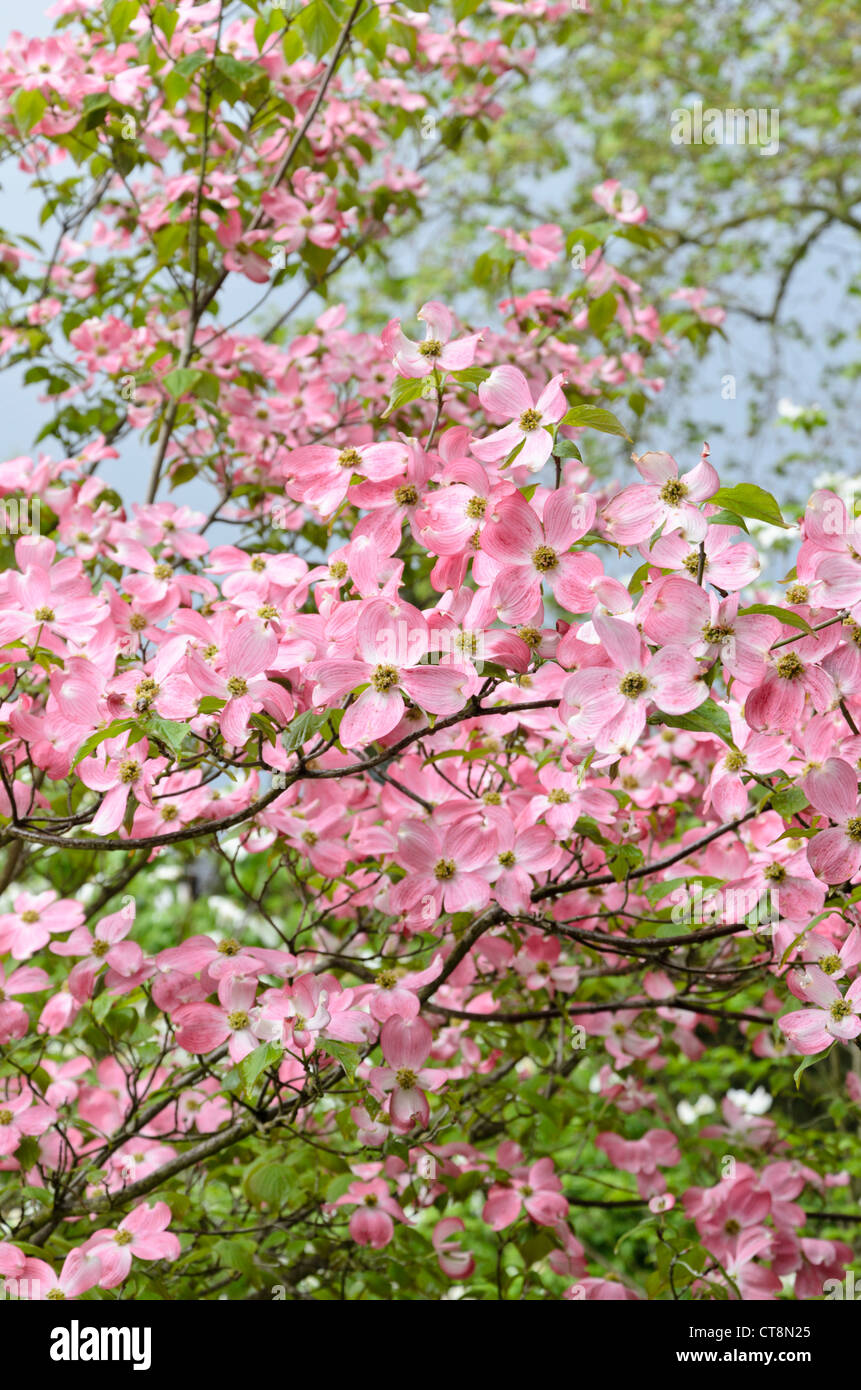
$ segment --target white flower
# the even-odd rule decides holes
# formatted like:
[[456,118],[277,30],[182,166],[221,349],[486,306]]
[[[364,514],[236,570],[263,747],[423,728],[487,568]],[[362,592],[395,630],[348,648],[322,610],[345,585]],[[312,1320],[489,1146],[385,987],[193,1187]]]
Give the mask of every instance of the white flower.
[[713,1112],[717,1106],[711,1096],[703,1095],[692,1105],[686,1100],[680,1101],[676,1108],[678,1116],[681,1122],[687,1125],[692,1125],[702,1116]]
[[771,1107],[773,1098],[762,1086],[758,1086],[752,1094],[742,1090],[728,1090],[727,1097],[739,1110],[748,1115],[764,1115]]

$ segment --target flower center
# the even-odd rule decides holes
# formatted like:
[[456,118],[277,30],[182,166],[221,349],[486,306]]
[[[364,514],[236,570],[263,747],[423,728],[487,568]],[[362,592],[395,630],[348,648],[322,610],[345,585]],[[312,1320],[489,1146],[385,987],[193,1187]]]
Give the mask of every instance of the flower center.
[[141,767],[139,762],[132,758],[124,760],[120,765],[119,772],[120,782],[124,784],[132,784],[139,780],[141,773]]
[[[685,570],[695,577],[699,572],[700,555],[698,551],[691,551],[684,559],[682,563]],[[706,557],[704,569],[708,568],[709,562]]]
[[252,572],[259,573],[264,572],[266,568],[266,558],[260,554],[253,556],[250,562],[250,569]]
[[479,496],[472,496],[466,504],[465,512],[468,519],[480,519],[485,516],[487,504],[487,499]]
[[376,977],[376,983],[379,988],[389,990],[394,988],[397,982],[397,977],[394,970],[381,970]]
[[40,623],[52,622],[56,619],[54,610],[47,606],[41,606],[34,611],[34,619]]
[[355,448],[346,448],[339,453],[337,460],[338,465],[343,469],[348,469],[352,472],[361,466],[361,456]]
[[688,487],[676,477],[666,481],[659,493],[660,500],[666,504],[676,507],[680,505],[688,495]]
[[841,958],[836,954],[820,957],[817,963],[826,975],[832,975],[842,968],[842,963]]
[[849,838],[854,842],[861,842],[861,817],[855,816],[848,820],[846,826],[846,831]]
[[237,676],[231,676],[227,682],[227,688],[231,696],[240,697],[247,695],[248,691],[248,685],[244,678]]
[[246,1012],[239,1010],[230,1013],[227,1018],[228,1025],[234,1031],[241,1031],[247,1028],[250,1022],[248,1014]]
[[505,868],[512,868],[516,863],[516,857],[513,851],[508,850],[503,852],[498,855],[498,862]]
[[396,1074],[396,1082],[399,1088],[407,1090],[415,1088],[418,1080],[416,1073],[409,1068],[404,1067],[398,1070]]
[[724,760],[724,766],[731,771],[741,771],[745,766],[745,760],[744,756],[741,752],[733,750],[728,753]]
[[482,798],[484,804],[491,805],[500,805],[502,801],[501,795],[495,791],[487,791]]
[[39,920],[39,913],[31,908],[21,913],[21,921],[28,924],[34,923]]
[[167,581],[173,577],[173,569],[169,564],[163,563],[158,563],[153,570],[153,576],[160,581]]
[[105,956],[110,948],[110,943],[100,939],[96,939],[91,948],[91,954],[97,958],[101,958]]
[[406,484],[396,488],[394,495],[396,503],[401,506],[413,506],[417,504],[419,497],[417,488],[411,484]]
[[767,866],[764,870],[764,877],[773,882],[783,882],[787,875],[787,872],[784,866],[778,863],[774,863]]
[[568,792],[561,788],[552,788],[548,794],[548,801],[552,804],[556,805],[567,804],[570,802],[570,796]]
[[836,1021],[841,1021],[852,1014],[852,1006],[846,999],[841,999],[834,1002],[830,1007],[830,1016]]
[[341,560],[337,560],[330,563],[329,570],[330,576],[335,580],[340,581],[344,579],[348,572],[348,567],[345,561]]
[[433,871],[436,879],[442,881],[448,880],[454,877],[456,870],[456,866],[453,860],[443,858],[438,861],[435,866]]
[[179,813],[176,804],[168,803],[161,808],[160,815],[163,821],[170,822],[176,819]]
[[728,641],[734,634],[734,629],[728,626],[707,624],[702,628],[703,636],[706,642],[710,644],[722,644]]
[[140,712],[147,710],[159,692],[160,687],[152,678],[145,678],[135,687],[135,709]]
[[440,356],[443,349],[443,345],[441,341],[437,339],[431,338],[419,344],[419,354],[428,358],[436,358]]
[[265,621],[270,621],[278,618],[279,614],[279,610],[273,604],[264,604],[257,612],[258,617]]
[[548,572],[557,566],[559,558],[556,551],[547,545],[542,545],[532,554],[532,563],[535,569],[542,573]]
[[60,1288],[53,1288],[46,1294],[46,1299],[52,1301],[64,1301],[66,1296]]
[[309,830],[304,832],[301,838],[305,844],[312,846],[316,844],[318,840],[318,836],[316,832]]
[[119,1229],[115,1234],[114,1239],[115,1243],[121,1246],[129,1245],[132,1241],[132,1233],[126,1230]]
[[11,1124],[13,1119],[13,1113],[7,1109],[2,1109],[0,1112],[0,1126],[6,1126]]
[[217,948],[218,952],[227,956],[232,957],[238,954],[241,949],[240,944],[236,939],[228,938],[218,944]]
[[788,603],[795,605],[803,604],[807,602],[809,595],[809,590],[807,585],[803,584],[793,584],[786,589],[786,598]]
[[381,693],[385,693],[398,685],[399,675],[398,669],[390,665],[380,665],[374,671],[371,678],[371,682],[375,690]]
[[541,645],[542,637],[541,631],[533,627],[524,626],[517,629],[517,634],[532,650]]
[[648,688],[649,683],[645,675],[639,672],[629,672],[623,678],[619,686],[619,690],[627,700],[636,700],[641,697]]
[[788,680],[794,680],[804,673],[805,667],[799,657],[794,653],[788,653],[779,659],[776,664],[776,673],[780,678]]
[[537,410],[530,408],[523,412],[519,421],[519,428],[524,432],[531,432],[540,427],[541,423],[541,414]]

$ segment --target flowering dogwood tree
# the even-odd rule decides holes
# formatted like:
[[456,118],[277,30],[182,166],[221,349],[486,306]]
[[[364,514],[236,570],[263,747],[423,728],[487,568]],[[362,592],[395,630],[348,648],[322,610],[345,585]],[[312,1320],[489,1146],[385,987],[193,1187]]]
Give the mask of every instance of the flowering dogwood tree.
[[[7,566],[1,575],[0,1270],[8,1289],[47,1299],[148,1298],[813,1299],[853,1258],[842,1223],[858,1161],[840,1124],[861,1102],[854,1038],[861,1033],[861,803],[861,565],[853,515],[829,492],[810,499],[792,573],[766,588],[747,521],[794,526],[756,484],[724,485],[711,448],[677,462],[660,440],[630,457],[636,423],[677,345],[661,331],[657,306],[609,257],[615,236],[647,225],[647,210],[614,180],[598,186],[588,247],[559,225],[488,228],[488,244],[513,255],[511,290],[490,324],[437,299],[353,320],[351,287],[389,268],[425,209],[431,170],[487,131],[536,58],[504,4],[494,5],[500,35],[470,29],[471,2],[292,0],[282,6],[214,0],[57,0],[53,38],[13,36],[0,57],[3,148],[31,180],[42,211],[40,236],[3,232],[2,363],[42,392],[44,424],[33,452],[0,464]],[[573,260],[569,295],[549,295],[534,279],[566,254]],[[601,435],[611,442],[618,482],[601,482],[590,463]],[[722,1100],[720,1121],[701,1126],[703,1092]],[[754,1085],[779,1100],[773,1118],[749,1099]],[[343,295],[312,309],[344,266]],[[704,332],[718,322],[699,296]]]

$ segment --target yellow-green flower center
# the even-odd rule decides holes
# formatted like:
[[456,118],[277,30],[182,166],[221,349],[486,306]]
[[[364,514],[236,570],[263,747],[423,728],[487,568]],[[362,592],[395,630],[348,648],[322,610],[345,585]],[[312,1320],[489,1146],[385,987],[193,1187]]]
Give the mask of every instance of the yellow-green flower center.
[[626,699],[635,700],[641,697],[648,688],[649,683],[645,675],[639,672],[629,672],[623,678],[619,686],[619,691]]
[[385,693],[397,685],[399,680],[399,671],[392,665],[379,665],[372,674],[371,682],[375,690],[381,693]]
[[532,563],[535,569],[541,573],[545,573],[556,568],[559,562],[559,558],[556,551],[548,545],[542,545],[536,549],[532,556]]
[[436,879],[442,881],[448,880],[454,877],[456,870],[456,866],[453,860],[443,858],[438,861],[435,866],[433,871]]

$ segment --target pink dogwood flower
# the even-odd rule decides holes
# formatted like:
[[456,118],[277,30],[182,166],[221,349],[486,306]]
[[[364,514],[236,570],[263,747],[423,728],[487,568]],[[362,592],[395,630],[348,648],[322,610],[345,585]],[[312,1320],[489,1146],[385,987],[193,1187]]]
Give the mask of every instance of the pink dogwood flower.
[[119,1224],[116,1229],[104,1229],[92,1236],[82,1248],[86,1254],[97,1257],[101,1265],[99,1286],[106,1289],[115,1288],[127,1278],[131,1270],[133,1257],[144,1260],[176,1260],[180,1253],[180,1242],[176,1236],[166,1230],[173,1216],[167,1202],[158,1202],[152,1207],[142,1204],[133,1209]]
[[515,462],[533,472],[540,471],[550,456],[554,443],[549,429],[560,421],[568,408],[561,386],[565,374],[554,375],[535,400],[525,375],[517,368],[507,364],[493,369],[489,376],[479,387],[479,398],[486,411],[512,422],[503,428],[481,438],[473,438],[469,446],[473,455],[483,462],[495,462],[504,458],[522,443],[522,447]]
[[565,682],[562,693],[568,712],[568,728],[577,739],[593,741],[599,751],[630,750],[645,728],[648,709],[652,703],[669,713],[684,713],[694,709],[706,698],[707,688],[701,680],[697,663],[686,647],[670,644],[651,656],[645,655],[641,638],[634,627],[617,619],[597,616],[592,620],[613,666],[593,667],[578,671]]
[[305,669],[305,676],[316,684],[313,699],[315,706],[327,706],[358,686],[366,687],[345,712],[339,728],[339,738],[345,749],[363,746],[390,733],[403,718],[406,705],[402,691],[417,705],[441,716],[459,711],[476,683],[466,668],[452,664],[420,664],[432,646],[425,616],[409,604],[399,604],[394,614],[387,600],[373,599],[366,601],[355,629],[358,658],[331,659],[310,663]]
[[619,545],[636,544],[648,538],[662,525],[667,530],[683,529],[689,540],[698,544],[706,537],[708,529],[707,517],[695,504],[707,501],[718,489],[720,482],[717,472],[708,460],[708,448],[706,444],[700,462],[692,469],[680,476],[678,465],[672,456],[663,452],[649,452],[633,460],[645,483],[631,485],[622,490],[604,509],[603,519],[607,535]]
[[858,794],[857,776],[853,768],[841,758],[830,757],[818,768],[812,769],[802,781],[802,786],[813,807],[834,822],[832,829],[823,830],[807,841],[807,857],[813,872],[827,884],[836,884],[854,878],[861,864],[861,801]]
[[619,180],[608,179],[592,189],[591,197],[607,213],[621,223],[635,225],[645,222],[649,216],[645,207],[639,203],[638,196],[634,190],[622,188]]
[[517,1144],[507,1140],[497,1150],[497,1163],[510,1174],[505,1181],[494,1183],[490,1189],[482,1213],[483,1220],[495,1231],[502,1230],[517,1220],[523,1210],[538,1225],[553,1227],[566,1220],[568,1213],[568,1203],[561,1191],[562,1184],[554,1169],[552,1157],[540,1158],[527,1167],[521,1164],[522,1152]]
[[247,738],[250,716],[264,710],[281,724],[288,724],[293,714],[293,702],[282,686],[268,679],[263,672],[274,665],[278,646],[277,639],[272,631],[251,622],[243,622],[229,635],[223,658],[218,664],[219,670],[208,664],[199,651],[191,648],[186,657],[188,675],[202,695],[223,699],[226,703],[219,715],[219,724],[225,740],[234,746],[241,746]]
[[610,1132],[600,1133],[595,1140],[596,1146],[606,1154],[614,1166],[635,1174],[639,1193],[645,1199],[665,1192],[665,1181],[658,1171],[658,1167],[674,1166],[681,1160],[677,1139],[669,1130],[651,1129],[640,1140],[626,1140],[620,1135]]
[[49,942],[52,933],[74,929],[83,920],[84,910],[81,905],[69,899],[59,899],[56,892],[47,890],[39,894],[21,893],[13,901],[13,911],[0,916],[0,953],[9,952],[16,961],[26,960]]
[[369,1181],[353,1181],[347,1191],[330,1204],[330,1210],[342,1205],[353,1205],[357,1208],[350,1217],[349,1228],[351,1237],[357,1244],[379,1250],[389,1244],[394,1235],[394,1221],[410,1224],[400,1204],[390,1195],[386,1182],[381,1178],[375,1178]]
[[444,1072],[423,1067],[432,1045],[433,1035],[429,1026],[422,1017],[404,1018],[394,1015],[387,1020],[380,1033],[380,1044],[387,1066],[373,1068],[370,1079],[371,1088],[380,1098],[391,1092],[389,1111],[392,1127],[400,1133],[409,1133],[417,1124],[420,1129],[426,1128],[430,1114],[429,1103],[424,1091],[438,1089],[445,1080]]
[[16,1277],[18,1296],[25,1296],[34,1301],[75,1300],[98,1283],[101,1275],[102,1267],[99,1258],[87,1252],[84,1246],[69,1251],[58,1276],[47,1262],[37,1258],[27,1258],[21,1271]]
[[811,1009],[802,1009],[785,1015],[778,1020],[780,1029],[804,1055],[813,1055],[830,1047],[835,1040],[849,1042],[861,1033],[861,1018],[858,1013],[861,1006],[861,975],[856,979],[843,996],[835,983],[818,965],[811,964],[795,979],[805,998],[817,1006]]
[[437,301],[428,301],[419,310],[416,317],[426,325],[425,339],[420,343],[407,338],[402,331],[400,320],[394,319],[388,324],[381,337],[384,348],[389,352],[400,376],[417,379],[429,376],[436,370],[455,372],[472,366],[478,345],[484,335],[480,332],[451,341],[454,330],[454,319],[450,310]]
[[596,579],[603,576],[603,568],[597,557],[588,552],[568,553],[572,544],[587,532],[594,517],[594,502],[571,491],[560,490],[547,497],[542,522],[520,493],[516,492],[500,502],[481,535],[481,552],[491,563],[476,564],[476,578],[482,583],[490,583],[490,601],[504,623],[524,623],[535,616],[541,603],[542,585],[545,581],[560,604],[571,612],[590,612],[599,600],[593,586]]

